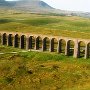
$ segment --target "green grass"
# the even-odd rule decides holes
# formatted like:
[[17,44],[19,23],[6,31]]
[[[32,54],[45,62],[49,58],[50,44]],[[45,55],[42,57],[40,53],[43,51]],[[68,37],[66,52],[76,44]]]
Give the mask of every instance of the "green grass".
[[89,38],[90,40],[90,20],[89,18],[85,18],[72,16],[73,17],[61,16],[55,16],[45,15],[29,14],[17,14],[19,15],[15,14],[1,14],[0,17],[0,31],[19,32],[23,32],[26,33],[24,32],[39,34],[50,35],[63,36],[67,37],[82,38]]
[[[74,57],[69,57],[62,54],[53,53],[43,52],[31,52],[33,51],[26,52],[22,52],[22,50],[20,49],[4,46],[0,46],[0,53],[6,53],[4,54],[0,54],[0,90],[90,90],[90,59],[86,59],[88,60],[82,58],[78,59],[72,58]],[[90,40],[90,19],[86,18],[78,17],[55,16],[46,15],[28,14],[22,14],[18,13],[18,14],[13,13],[7,14],[2,10],[2,11],[0,14],[0,31],[17,32],[32,33],[45,35],[53,35],[69,37],[80,38],[89,38]],[[9,52],[18,52],[13,54],[12,54]]]
[[34,26],[43,26],[44,24],[44,26],[48,24],[56,23],[60,21],[57,19],[45,18],[35,18],[37,19],[33,19],[27,20],[29,19],[21,21],[19,21],[25,24],[26,24]]
[[8,46],[4,46],[0,45],[0,53],[4,53],[13,52],[17,52],[21,51],[21,49],[15,48],[11,47],[13,48],[9,47],[7,49],[6,51],[5,48],[6,47]]
[[[80,58],[82,59],[75,59],[71,57],[64,56],[59,54],[52,53],[34,52],[30,51],[28,52],[23,52],[15,54],[8,54],[0,55],[0,90],[89,90],[90,88],[90,59],[84,60],[86,59]],[[1,46],[0,49],[0,51],[5,52],[4,51],[8,52],[9,49],[12,49],[9,51],[14,51],[14,48]],[[20,50],[16,49],[17,52],[20,52],[18,51]],[[20,51],[22,51],[21,49]],[[3,48],[3,51],[2,50]]]

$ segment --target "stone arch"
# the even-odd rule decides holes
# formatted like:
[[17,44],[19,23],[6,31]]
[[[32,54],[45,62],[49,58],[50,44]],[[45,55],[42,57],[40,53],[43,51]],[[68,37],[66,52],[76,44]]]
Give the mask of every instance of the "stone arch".
[[35,49],[35,37],[34,36],[30,36],[29,39],[29,49]]
[[60,39],[59,42],[59,53],[64,53],[65,54],[66,41],[64,39]]
[[86,44],[82,41],[81,40],[78,44],[78,57],[84,57],[85,55],[85,48]]
[[10,34],[8,36],[8,46],[13,46],[13,36],[14,35]]
[[41,50],[42,48],[42,39],[39,35],[36,39],[36,50]]
[[26,49],[26,36],[25,35],[21,35],[20,40],[20,48],[22,49]]
[[46,36],[43,40],[43,51],[49,51],[50,47],[50,39],[47,37]]
[[50,44],[51,44],[50,49],[51,47],[51,52],[57,52],[58,42],[56,38],[52,38]]
[[74,55],[74,51],[75,43],[73,40],[69,40],[67,43],[68,47],[67,45],[68,52],[67,50],[69,56],[73,56]]
[[20,37],[17,33],[14,38],[14,47],[19,47],[20,43]]
[[7,34],[5,32],[2,36],[2,43],[3,45],[7,45]]

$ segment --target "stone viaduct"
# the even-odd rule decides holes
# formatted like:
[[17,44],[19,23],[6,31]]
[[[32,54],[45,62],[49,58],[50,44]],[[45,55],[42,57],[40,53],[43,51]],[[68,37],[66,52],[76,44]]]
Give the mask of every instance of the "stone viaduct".
[[64,54],[67,56],[74,56],[72,57],[77,58],[84,57],[85,59],[90,58],[90,39],[83,39],[77,38],[79,39],[74,38],[64,37],[56,36],[52,36],[37,34],[24,33],[14,32],[15,33],[11,32],[0,32],[0,41],[1,45],[13,46],[13,47],[29,50],[39,50],[43,52],[44,51],[55,52],[59,53]]

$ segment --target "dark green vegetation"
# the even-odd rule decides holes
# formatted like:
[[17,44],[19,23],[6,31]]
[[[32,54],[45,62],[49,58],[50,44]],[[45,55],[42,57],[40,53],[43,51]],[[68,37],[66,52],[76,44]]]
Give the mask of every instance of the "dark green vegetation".
[[14,13],[11,11],[10,10],[10,14],[0,14],[0,31],[4,31],[19,32],[25,32],[38,34],[51,35],[63,36],[67,37],[82,38],[89,38],[90,40],[90,19],[78,17],[74,17],[73,15],[73,17],[61,16],[54,16],[46,15],[30,14],[20,14]]
[[11,22],[11,20],[7,19],[0,19],[0,24],[3,24]]
[[[74,59],[71,57],[69,57],[58,54],[52,53],[54,54],[49,53],[31,52],[20,52],[22,53],[12,54],[8,54],[0,55],[0,90],[90,90],[90,59],[84,60],[86,59],[80,58],[82,59]],[[0,48],[0,52],[4,52],[6,53],[10,51],[16,51],[18,52],[23,50],[18,49],[10,48],[12,47],[1,46]]]

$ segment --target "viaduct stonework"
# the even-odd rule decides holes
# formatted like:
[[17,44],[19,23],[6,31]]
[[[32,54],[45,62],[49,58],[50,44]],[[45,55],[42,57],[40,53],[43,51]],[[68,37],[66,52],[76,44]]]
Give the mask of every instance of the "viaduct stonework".
[[55,36],[41,35],[26,33],[21,33],[15,32],[17,33],[9,32],[0,32],[0,43],[3,45],[12,46],[18,48],[29,50],[39,50],[43,52],[46,51],[53,52],[62,53],[60,54],[65,54],[67,56],[74,56],[72,57],[77,58],[84,57],[85,59],[90,58],[90,39],[81,39],[71,38],[65,37]]

